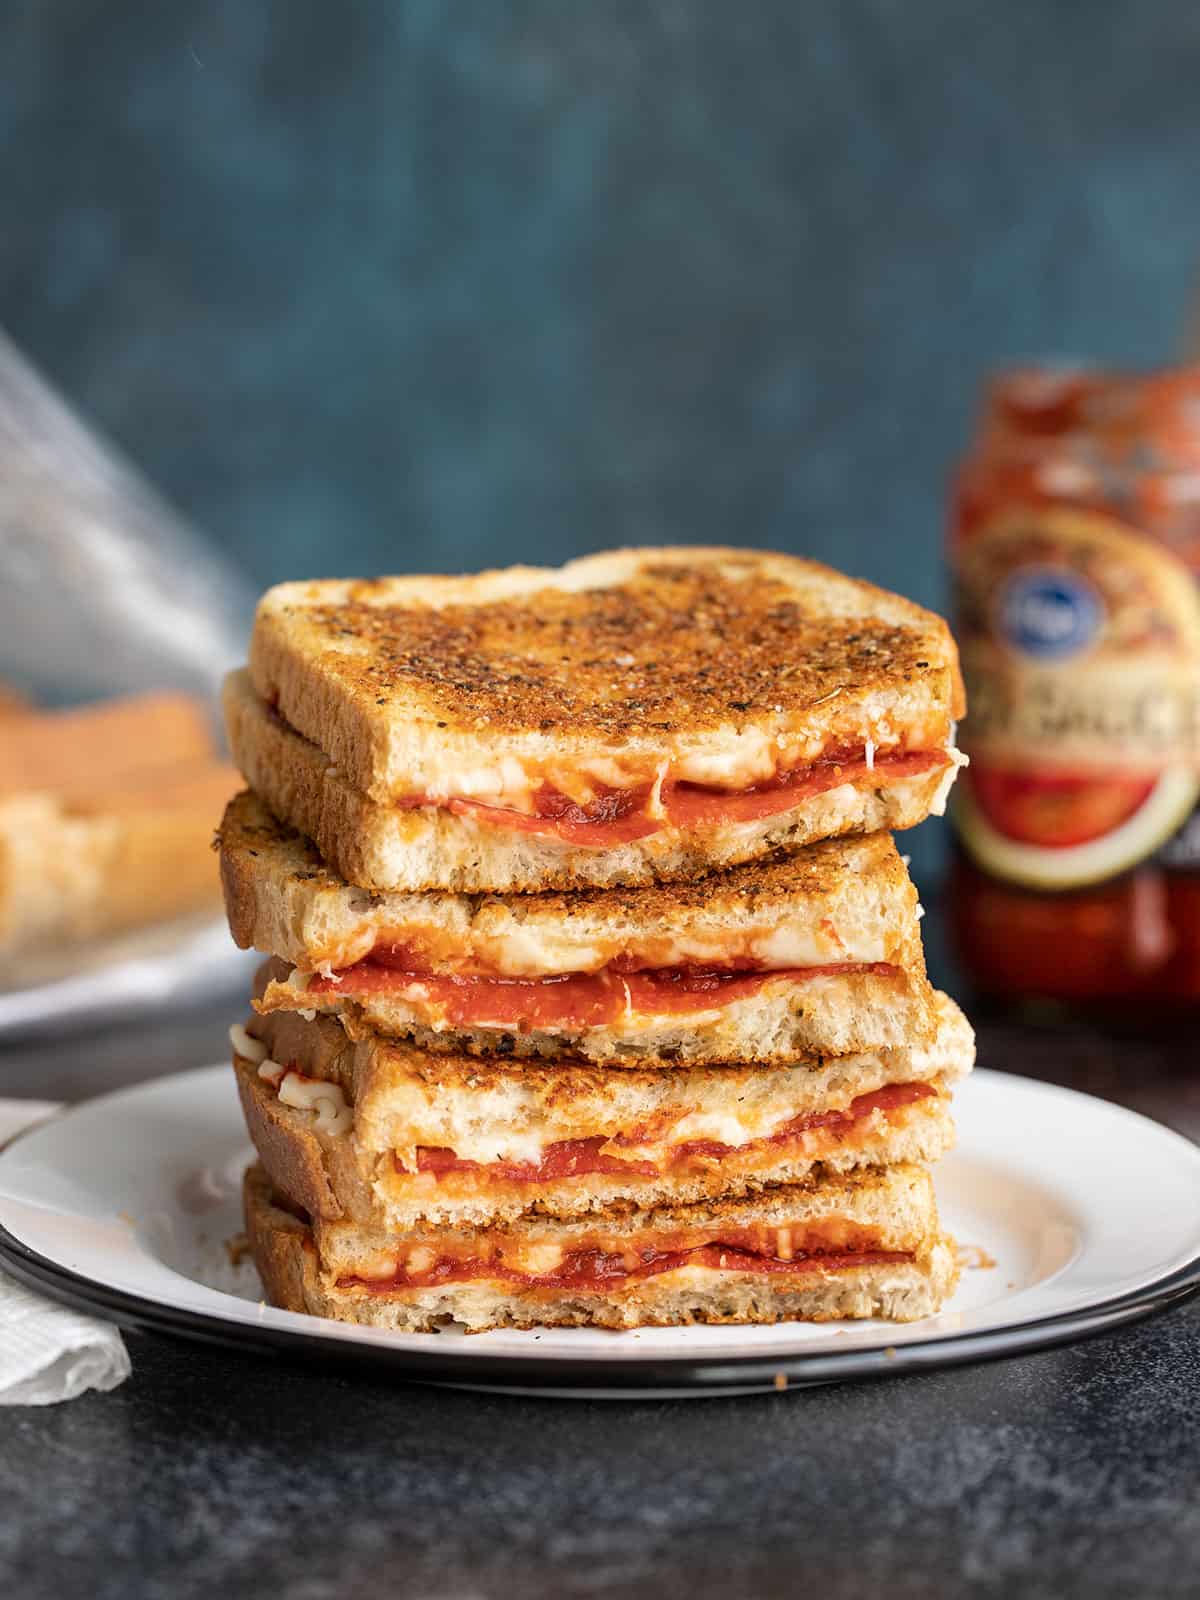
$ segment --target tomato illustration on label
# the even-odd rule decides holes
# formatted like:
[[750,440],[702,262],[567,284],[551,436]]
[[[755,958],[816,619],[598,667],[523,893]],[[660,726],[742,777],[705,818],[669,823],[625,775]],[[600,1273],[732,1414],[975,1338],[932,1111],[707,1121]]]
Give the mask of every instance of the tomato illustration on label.
[[960,782],[955,814],[962,841],[976,862],[998,877],[1039,889],[1070,888],[1107,879],[1151,855],[1185,823],[1200,797],[1200,605],[1193,576],[1169,550],[1113,517],[1066,506],[1011,507],[956,551],[960,638],[971,712],[963,737],[972,764]]

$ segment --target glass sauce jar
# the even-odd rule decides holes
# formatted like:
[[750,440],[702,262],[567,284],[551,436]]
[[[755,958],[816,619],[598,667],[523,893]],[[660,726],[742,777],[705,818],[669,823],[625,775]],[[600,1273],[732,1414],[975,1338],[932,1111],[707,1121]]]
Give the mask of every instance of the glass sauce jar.
[[1169,1009],[1200,997],[1200,367],[1147,374],[1029,370],[1001,376],[989,386],[980,436],[954,479],[949,535],[957,625],[970,706],[961,741],[972,762],[958,780],[954,807],[958,844],[949,885],[951,926],[959,958],[979,989],[994,996],[1142,1011],[1148,999]]

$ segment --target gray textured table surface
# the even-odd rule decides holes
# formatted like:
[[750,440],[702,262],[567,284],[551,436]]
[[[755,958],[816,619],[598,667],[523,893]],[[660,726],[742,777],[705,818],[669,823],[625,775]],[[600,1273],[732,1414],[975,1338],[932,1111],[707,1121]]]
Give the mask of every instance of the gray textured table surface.
[[[56,1408],[0,1413],[0,1593],[29,1600],[285,1597],[302,1600],[387,1594],[433,1600],[500,1596],[786,1596],[813,1589],[829,1597],[868,1595],[1194,1596],[1200,1587],[1200,1301],[1120,1333],[1044,1354],[935,1375],[753,1398],[643,1403],[548,1402],[413,1388],[150,1337],[130,1338],[135,1374],[121,1390]],[[1092,1088],[1200,1136],[1200,1075],[1187,1076],[1177,1039],[1111,1041],[1083,1030],[1044,1034],[997,1022],[981,1028],[981,1061]],[[70,1097],[222,1056],[231,1004],[157,1026],[0,1054],[0,1093]]]

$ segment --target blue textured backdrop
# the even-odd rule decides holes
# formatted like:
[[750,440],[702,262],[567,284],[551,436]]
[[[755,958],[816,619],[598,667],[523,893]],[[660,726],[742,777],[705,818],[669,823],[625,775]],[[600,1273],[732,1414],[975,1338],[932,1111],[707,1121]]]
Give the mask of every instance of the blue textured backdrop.
[[199,524],[241,555],[258,580],[352,569],[458,568],[514,559],[552,559],[621,540],[729,540],[811,551],[928,600],[938,600],[942,475],[964,438],[980,372],[995,363],[1058,351],[1131,361],[1162,360],[1176,348],[1200,262],[1200,8],[1180,1],[964,4],[963,0],[711,3],[701,0],[443,0],[372,5],[285,0],[10,0],[0,10],[0,322]]

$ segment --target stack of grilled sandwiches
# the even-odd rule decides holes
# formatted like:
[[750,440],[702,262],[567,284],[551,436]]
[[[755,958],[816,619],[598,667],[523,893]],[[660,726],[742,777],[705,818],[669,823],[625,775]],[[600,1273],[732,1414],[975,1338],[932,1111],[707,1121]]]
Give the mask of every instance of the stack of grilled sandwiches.
[[973,1036],[960,1011],[926,981],[916,893],[889,833],[942,810],[958,763],[952,727],[964,708],[955,648],[943,621],[906,601],[803,560],[732,549],[619,550],[552,570],[517,568],[469,577],[282,584],[261,601],[247,668],[226,685],[229,744],[250,788],[230,804],[220,830],[222,877],[234,939],[265,954],[248,1022],[232,1029],[235,1073],[258,1161],[245,1176],[246,1229],[269,1299],[285,1308],[405,1331],[592,1324],[601,1326],[923,1316],[939,1308],[957,1279],[953,1247],[939,1225],[929,1167],[952,1143],[951,1086],[972,1066]]

